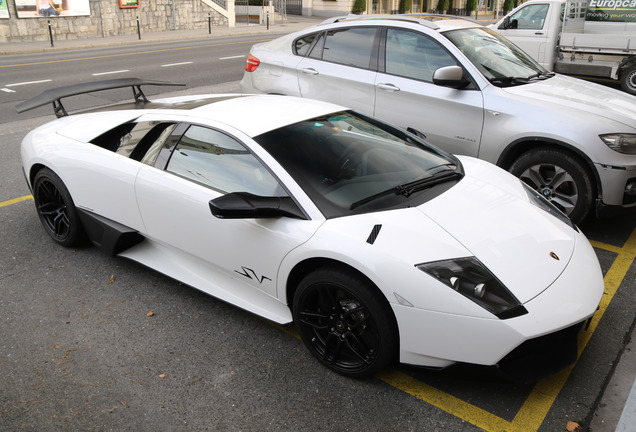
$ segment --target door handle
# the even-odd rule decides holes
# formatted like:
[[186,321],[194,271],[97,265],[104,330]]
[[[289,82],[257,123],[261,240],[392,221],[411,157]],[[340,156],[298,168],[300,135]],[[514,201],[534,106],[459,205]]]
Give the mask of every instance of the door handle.
[[305,74],[312,75],[318,75],[319,73],[319,72],[312,68],[304,68],[300,70]]
[[535,35],[543,35],[543,32],[535,32]]
[[378,84],[378,87],[383,90],[390,91],[400,91],[400,88],[392,84],[388,83],[380,83],[382,84]]

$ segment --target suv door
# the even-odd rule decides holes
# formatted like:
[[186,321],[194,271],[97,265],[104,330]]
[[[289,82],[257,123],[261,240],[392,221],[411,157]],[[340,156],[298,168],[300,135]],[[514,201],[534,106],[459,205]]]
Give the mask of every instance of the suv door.
[[477,89],[454,89],[433,84],[432,79],[435,70],[443,66],[458,65],[458,61],[434,39],[415,31],[398,28],[386,28],[386,35],[380,49],[379,71],[377,74],[375,86],[376,99],[374,116],[404,128],[413,128],[425,134],[430,142],[449,152],[473,156],[478,155],[483,123],[483,100],[481,92]]
[[321,33],[310,52],[297,66],[297,70],[300,93],[302,97],[327,101],[349,107],[372,116],[374,103],[374,88],[377,60],[377,27],[353,27],[351,28],[333,29]]

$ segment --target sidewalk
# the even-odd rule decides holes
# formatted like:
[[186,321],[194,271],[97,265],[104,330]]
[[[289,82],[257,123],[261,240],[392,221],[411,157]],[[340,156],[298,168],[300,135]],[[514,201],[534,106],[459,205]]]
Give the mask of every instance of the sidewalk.
[[[50,40],[27,42],[5,43],[0,45],[0,55],[12,55],[107,47],[169,41],[175,41],[244,35],[267,34],[274,38],[281,34],[294,32],[322,22],[326,18],[291,15],[285,22],[270,23],[269,29],[266,25],[239,23],[234,28],[216,27],[209,29],[184,30],[141,33],[141,40],[137,34],[69,40],[55,40],[52,47]],[[631,336],[624,349],[616,360],[615,366],[602,395],[600,395],[585,424],[586,430],[594,432],[636,432],[636,329],[632,328]],[[478,21],[485,25],[496,22],[495,17],[491,14],[479,14]]]

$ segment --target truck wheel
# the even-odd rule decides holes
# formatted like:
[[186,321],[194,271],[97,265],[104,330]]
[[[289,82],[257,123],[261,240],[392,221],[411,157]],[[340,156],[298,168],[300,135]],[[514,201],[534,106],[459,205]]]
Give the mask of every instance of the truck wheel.
[[580,160],[571,154],[564,150],[547,147],[542,147],[528,151],[522,155],[510,166],[510,172],[532,187],[569,217],[576,225],[584,220],[592,206],[593,196],[592,176]]
[[632,64],[632,65],[623,71],[620,78],[621,86],[624,91],[636,96],[636,64]]

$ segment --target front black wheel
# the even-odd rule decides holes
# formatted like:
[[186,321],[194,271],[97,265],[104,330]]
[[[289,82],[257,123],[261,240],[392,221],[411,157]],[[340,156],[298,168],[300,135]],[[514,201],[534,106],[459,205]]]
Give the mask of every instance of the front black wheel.
[[311,353],[322,363],[334,371],[346,376],[360,378],[372,375],[389,365],[395,358],[398,347],[398,332],[394,316],[388,304],[378,289],[363,277],[345,269],[327,267],[316,270],[304,278],[299,285],[293,301],[293,313],[297,328],[304,343]]
[[54,241],[63,246],[70,247],[79,243],[83,238],[83,231],[79,217],[70,195],[63,182],[54,172],[47,168],[43,168],[36,175],[33,182],[33,196],[37,212],[41,222],[45,230]]
[[523,154],[511,165],[510,172],[535,189],[564,213],[576,224],[581,223],[585,218],[592,207],[593,197],[592,175],[579,159],[564,150],[546,147],[540,147]]

